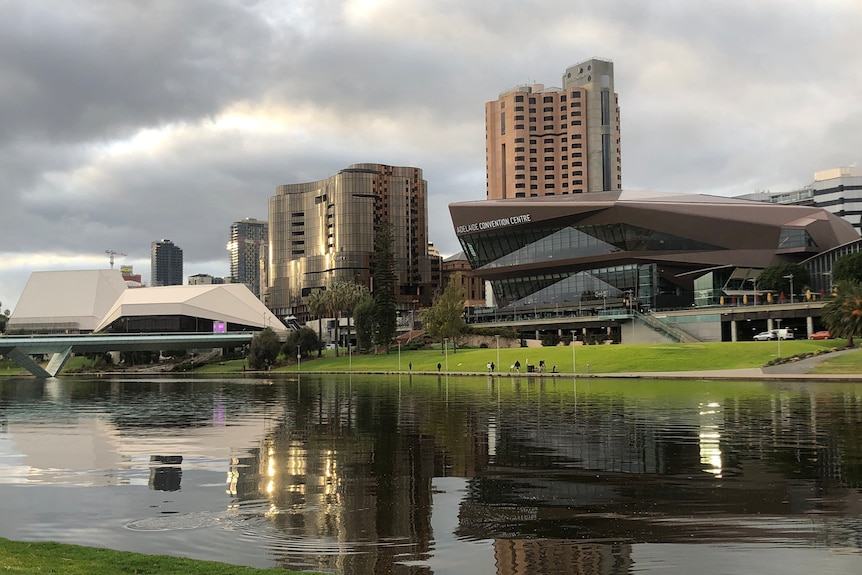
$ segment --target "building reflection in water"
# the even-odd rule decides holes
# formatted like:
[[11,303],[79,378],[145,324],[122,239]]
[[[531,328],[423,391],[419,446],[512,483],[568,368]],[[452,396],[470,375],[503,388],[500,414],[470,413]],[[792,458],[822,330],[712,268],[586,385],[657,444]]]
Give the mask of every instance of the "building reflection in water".
[[[596,382],[578,391],[553,380],[505,379],[479,391],[461,383],[457,394],[435,384],[400,392],[387,385],[305,384],[286,400],[283,413],[248,457],[234,458],[228,480],[237,508],[255,510],[283,535],[269,549],[284,566],[347,573],[431,573],[435,562],[446,561],[436,549],[442,537],[452,536],[461,541],[490,541],[497,575],[523,575],[535,573],[626,574],[636,567],[631,550],[636,543],[737,543],[751,540],[828,539],[830,543],[858,548],[858,535],[831,522],[828,529],[818,529],[809,519],[829,508],[858,508],[861,459],[852,453],[861,432],[844,423],[862,418],[862,401],[854,394],[818,401],[815,395],[730,391],[718,401],[695,392],[657,401],[646,387],[639,393]],[[457,525],[451,534],[431,532],[435,502],[434,479],[447,477],[467,479],[457,504]]]
[[183,456],[176,456],[150,455],[150,472],[149,487],[154,490],[161,491],[179,491],[181,488],[182,472],[182,466]]

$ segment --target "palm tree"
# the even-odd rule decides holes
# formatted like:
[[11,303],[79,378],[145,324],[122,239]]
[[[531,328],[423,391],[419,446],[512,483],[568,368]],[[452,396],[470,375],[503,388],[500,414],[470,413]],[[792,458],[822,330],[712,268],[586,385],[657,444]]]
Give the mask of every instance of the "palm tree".
[[[307,304],[310,313],[318,318],[318,340],[322,342],[322,317],[328,312],[327,293],[325,289],[317,289],[311,293],[308,299]],[[322,356],[322,346],[319,346],[318,351],[318,357]]]
[[853,337],[862,335],[862,283],[854,281],[840,281],[834,299],[824,306],[822,312],[822,319],[827,326],[831,335],[835,337],[846,337],[848,346],[854,346]]

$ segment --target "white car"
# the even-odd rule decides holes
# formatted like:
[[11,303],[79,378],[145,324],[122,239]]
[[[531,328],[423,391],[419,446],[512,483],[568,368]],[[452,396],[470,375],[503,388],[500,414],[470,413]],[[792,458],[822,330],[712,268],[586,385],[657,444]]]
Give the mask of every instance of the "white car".
[[777,334],[772,331],[767,331],[756,334],[753,338],[754,341],[762,341],[773,340],[777,339]]

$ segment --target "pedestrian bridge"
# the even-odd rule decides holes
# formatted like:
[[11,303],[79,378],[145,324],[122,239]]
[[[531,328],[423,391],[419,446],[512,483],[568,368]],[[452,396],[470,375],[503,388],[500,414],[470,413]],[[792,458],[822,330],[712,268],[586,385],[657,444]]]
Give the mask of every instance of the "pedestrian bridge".
[[[229,332],[223,333],[126,334],[44,335],[0,337],[0,353],[37,377],[49,378],[57,375],[73,353],[102,353],[110,351],[156,351],[168,349],[226,348],[250,344],[255,332]],[[30,356],[51,354],[51,358],[46,367],[41,366]]]

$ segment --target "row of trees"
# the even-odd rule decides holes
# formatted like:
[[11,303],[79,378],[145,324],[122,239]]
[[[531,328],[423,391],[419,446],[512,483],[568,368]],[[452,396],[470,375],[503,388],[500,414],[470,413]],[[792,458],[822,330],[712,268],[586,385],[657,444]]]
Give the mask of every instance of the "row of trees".
[[833,337],[846,338],[849,346],[854,346],[854,337],[862,337],[862,252],[856,252],[838,258],[833,265],[832,274],[832,279],[836,286],[833,299],[825,305],[822,311],[822,319]]

